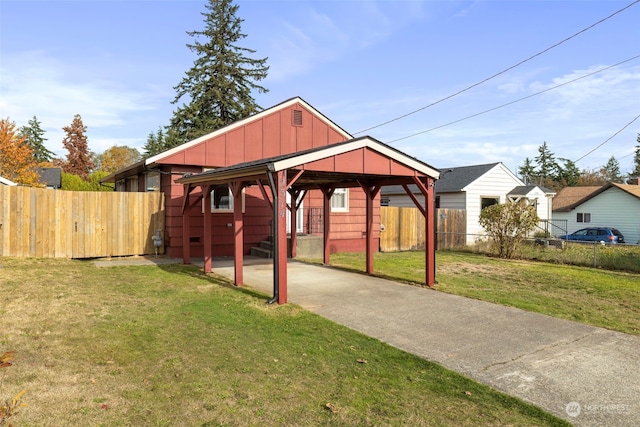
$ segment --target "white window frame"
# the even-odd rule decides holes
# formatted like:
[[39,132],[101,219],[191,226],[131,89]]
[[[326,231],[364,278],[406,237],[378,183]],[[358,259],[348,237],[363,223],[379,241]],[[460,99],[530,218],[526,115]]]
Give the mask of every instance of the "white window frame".
[[336,188],[331,198],[331,212],[349,212],[349,188]]
[[[145,176],[145,185],[146,191],[159,191],[160,189],[160,173],[158,172],[147,172]],[[151,184],[150,181],[156,181],[156,185]]]
[[[213,188],[210,193],[210,197],[211,203],[210,207],[211,213],[234,213],[234,202],[233,195],[229,187],[224,185],[218,185]],[[216,206],[216,192],[221,192],[225,186],[227,190],[228,204],[224,207],[218,207],[221,205]],[[245,213],[245,190],[243,187],[241,196],[242,198],[242,212]],[[204,200],[203,198],[202,211],[204,214]]]
[[591,221],[591,213],[585,213],[581,212],[576,214],[576,222],[579,223],[590,223]]

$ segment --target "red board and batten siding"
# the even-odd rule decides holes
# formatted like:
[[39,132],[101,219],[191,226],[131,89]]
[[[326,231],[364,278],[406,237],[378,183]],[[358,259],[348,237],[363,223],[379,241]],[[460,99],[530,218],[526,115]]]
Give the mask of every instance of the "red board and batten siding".
[[[292,153],[345,141],[346,137],[328,123],[310,111],[302,104],[296,103],[274,111],[242,125],[161,159],[156,162],[168,166],[174,175],[163,175],[162,188],[166,196],[166,232],[167,254],[173,257],[182,257],[182,218],[183,186],[173,181],[185,172],[201,172],[203,167],[222,167]],[[365,203],[364,193],[359,189],[351,189],[349,212],[332,214],[332,251],[362,250],[365,246],[362,235],[364,231]],[[264,200],[258,188],[255,186],[245,189],[244,237],[245,254],[270,234],[269,223],[272,213],[268,203]],[[212,217],[213,233],[213,256],[233,255],[233,228],[227,226],[233,219],[231,213],[213,213]],[[198,257],[203,256],[203,217],[193,208],[190,237],[199,240],[191,242],[191,256]],[[304,207],[322,206],[321,192],[311,191],[305,200]],[[294,110],[298,111],[297,118],[302,118],[301,123],[294,123]],[[191,193],[190,199],[195,200],[200,190]],[[379,220],[379,210],[375,208],[375,219]],[[355,219],[362,223],[350,226]]]

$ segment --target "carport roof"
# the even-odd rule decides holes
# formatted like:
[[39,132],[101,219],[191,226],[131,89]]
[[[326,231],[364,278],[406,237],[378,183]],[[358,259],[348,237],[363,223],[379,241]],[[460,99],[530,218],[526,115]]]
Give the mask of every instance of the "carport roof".
[[[297,179],[294,186],[298,188],[311,188],[330,183],[345,187],[359,186],[362,180],[375,180],[385,185],[400,184],[415,176],[427,176],[438,180],[440,172],[431,166],[392,147],[370,137],[362,137],[343,142],[302,151],[216,169],[196,174],[186,175],[176,180],[177,183],[188,184],[223,183],[242,178],[246,179],[263,177],[267,172],[275,172],[287,169],[293,175],[295,169],[303,169],[305,173]],[[394,171],[392,167],[387,167],[388,171],[382,171],[380,167],[374,167],[375,160],[365,160],[363,155],[360,170],[356,170],[356,165],[351,164],[346,169],[335,165],[335,160],[329,168],[328,163],[321,167],[308,167],[312,163],[347,155],[358,150],[364,150],[375,153],[377,158],[385,158],[401,167],[404,171]],[[411,174],[407,174],[407,170],[412,170]]]

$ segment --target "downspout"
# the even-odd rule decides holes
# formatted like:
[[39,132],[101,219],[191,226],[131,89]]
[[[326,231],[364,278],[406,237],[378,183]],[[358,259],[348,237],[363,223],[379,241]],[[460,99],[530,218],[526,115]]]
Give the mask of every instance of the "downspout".
[[273,273],[273,297],[267,301],[268,304],[272,304],[278,301],[279,295],[279,268],[277,258],[279,255],[279,227],[277,226],[278,210],[278,192],[274,180],[270,171],[267,171],[267,175],[272,193],[273,197],[273,236],[274,240]]

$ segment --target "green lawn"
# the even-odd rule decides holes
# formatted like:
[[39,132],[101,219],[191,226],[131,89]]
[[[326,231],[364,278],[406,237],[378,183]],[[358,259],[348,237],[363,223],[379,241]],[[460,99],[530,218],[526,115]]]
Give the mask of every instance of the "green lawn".
[[[484,255],[461,252],[438,251],[436,257],[436,290],[497,303],[632,334],[640,335],[640,274],[522,260],[503,260]],[[408,282],[424,284],[424,252],[375,253],[374,264],[375,274]],[[340,253],[331,255],[331,265],[364,271],[364,254]]]
[[202,274],[196,267],[178,265],[98,268],[90,261],[0,259],[1,320],[0,351],[16,351],[12,366],[0,369],[0,401],[11,398],[24,389],[28,389],[22,400],[29,405],[8,421],[17,426],[68,425],[124,426],[317,425],[363,426],[466,426],[563,425],[567,424],[533,406],[500,393],[434,364],[403,352],[291,305],[266,305],[267,296],[233,288],[227,281]]

